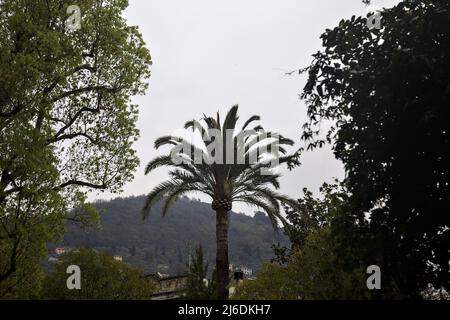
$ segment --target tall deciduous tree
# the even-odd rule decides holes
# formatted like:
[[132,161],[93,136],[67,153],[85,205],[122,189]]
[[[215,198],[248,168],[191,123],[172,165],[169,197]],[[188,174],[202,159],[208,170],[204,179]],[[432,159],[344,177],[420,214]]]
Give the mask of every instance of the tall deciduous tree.
[[[305,124],[303,138],[308,141],[310,148],[319,147],[327,141],[333,143],[334,153],[345,165],[352,206],[348,218],[349,223],[359,225],[359,231],[351,234],[349,245],[358,245],[366,250],[365,258],[368,264],[379,264],[385,281],[394,285],[383,290],[398,290],[408,296],[415,295],[430,282],[437,288],[450,286],[450,127],[450,74],[450,6],[448,0],[427,0],[423,1],[403,1],[393,8],[381,11],[381,29],[367,27],[367,18],[353,17],[321,35],[324,50],[316,53],[309,69],[309,77],[301,97],[307,102],[309,122]],[[324,136],[317,126],[326,120],[335,121],[335,125]]]
[[[270,154],[278,157],[280,163],[286,162],[289,157],[280,156],[286,152],[282,145],[293,145],[292,141],[277,133],[271,132],[265,132],[260,125],[251,130],[246,128],[253,122],[259,120],[259,116],[254,116],[247,120],[240,131],[236,126],[238,106],[230,108],[222,124],[218,113],[216,118],[204,116],[205,128],[201,122],[193,120],[186,123],[185,128],[200,133],[202,143],[197,144],[181,137],[167,136],[157,139],[155,143],[155,149],[165,145],[173,146],[170,154],[157,157],[148,163],[145,171],[146,175],[157,167],[168,166],[174,168],[170,172],[170,180],[162,183],[154,188],[148,195],[143,212],[145,218],[154,204],[161,200],[166,200],[163,209],[163,215],[167,214],[171,205],[181,196],[191,192],[199,192],[211,197],[212,201],[212,209],[216,211],[216,244],[217,248],[216,261],[218,299],[228,299],[229,268],[228,249],[228,213],[232,208],[233,202],[243,202],[263,209],[269,215],[275,227],[278,219],[284,221],[280,213],[280,203],[296,206],[296,201],[276,192],[269,186],[279,189],[278,174],[262,174],[261,170],[268,169],[272,166]],[[271,148],[269,153],[269,148],[264,151],[264,145]],[[277,139],[277,143],[273,144],[273,139]],[[245,161],[238,161],[241,156]]]
[[[20,253],[27,249],[27,240],[41,244],[41,253],[57,226],[61,226],[68,210],[83,205],[87,190],[103,190],[118,191],[126,181],[131,179],[138,160],[132,145],[139,135],[136,127],[137,107],[130,102],[131,96],[143,93],[147,86],[145,80],[150,74],[151,57],[137,28],[126,24],[122,13],[129,3],[125,0],[85,0],[77,1],[81,14],[81,29],[71,30],[68,24],[68,8],[72,1],[0,0],[0,116],[0,237],[2,252],[0,275],[0,284],[16,271]],[[31,228],[40,233],[31,240]],[[53,225],[43,222],[51,218]]]

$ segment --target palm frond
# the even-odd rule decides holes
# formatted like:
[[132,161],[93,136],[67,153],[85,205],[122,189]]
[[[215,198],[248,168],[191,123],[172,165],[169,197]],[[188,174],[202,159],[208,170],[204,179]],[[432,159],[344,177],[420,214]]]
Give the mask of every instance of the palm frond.
[[238,119],[237,114],[238,109],[238,105],[234,105],[228,112],[224,121],[223,128],[224,132],[226,130],[234,130]]
[[166,216],[171,206],[184,194],[193,190],[185,186],[181,186],[171,191],[166,197],[162,212],[162,216]]
[[207,117],[205,114],[203,120],[204,120],[208,127],[208,129],[218,129],[218,126],[215,119],[211,117]]
[[280,220],[284,226],[285,222],[286,223],[284,218],[280,215],[279,211],[273,208],[263,200],[260,198],[254,196],[246,195],[247,196],[242,196],[236,199],[235,201],[239,202],[243,202],[247,204],[252,205],[265,211],[266,215],[267,214],[271,221],[273,228],[277,231],[279,227],[278,224],[278,220]]
[[143,218],[146,219],[152,207],[168,193],[179,185],[176,181],[172,180],[170,180],[161,183],[154,188],[153,189],[147,196],[145,204],[143,210],[142,209]]
[[253,188],[249,187],[248,192],[259,197],[264,198],[269,202],[270,202],[272,207],[278,212],[280,211],[280,205],[277,198],[277,194],[275,193],[271,190],[260,186],[260,187]]
[[146,165],[145,170],[145,175],[149,174],[151,171],[159,167],[173,165],[173,162],[171,156],[167,155],[161,155],[163,156],[159,156],[153,159]]
[[191,120],[187,122],[186,122],[184,126],[185,129],[192,129],[193,132],[198,131],[203,139],[209,140],[209,134],[208,132],[199,121],[195,120]]
[[217,112],[216,119],[217,129],[221,130],[221,127],[220,116],[219,112]]
[[186,171],[183,167],[183,170],[176,169],[169,172],[169,176],[176,181],[181,185],[191,186],[194,189],[205,193],[212,196],[212,193],[209,191],[212,187],[209,180],[201,174],[196,173],[198,172]]
[[180,147],[175,153],[172,149],[173,155],[179,154],[180,155],[184,155],[190,158],[192,163],[195,159],[196,155],[200,158],[200,160],[204,159],[206,162],[211,161],[211,155],[200,147],[194,144],[190,141],[182,137],[168,136],[164,136],[159,138],[155,141],[155,150],[162,146],[169,144],[175,146]]
[[244,131],[248,126],[249,125],[253,122],[255,121],[259,121],[260,120],[260,116],[256,115],[254,115],[248,119],[243,126],[241,130]]
[[169,144],[172,145],[176,145],[180,142],[178,141],[180,138],[172,136],[163,136],[155,140],[154,147],[155,149],[159,149],[161,146]]

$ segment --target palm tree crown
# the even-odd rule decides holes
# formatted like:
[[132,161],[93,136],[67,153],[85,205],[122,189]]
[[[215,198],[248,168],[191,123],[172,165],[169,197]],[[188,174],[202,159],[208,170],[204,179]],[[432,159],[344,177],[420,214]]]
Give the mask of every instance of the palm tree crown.
[[[145,169],[145,175],[160,166],[167,166],[172,168],[169,173],[170,179],[158,185],[148,194],[143,211],[144,218],[147,217],[152,206],[160,200],[164,200],[163,215],[166,215],[171,205],[181,196],[191,192],[200,192],[210,196],[212,200],[212,206],[214,210],[221,208],[230,211],[233,202],[243,202],[260,208],[266,212],[275,227],[278,220],[284,221],[280,213],[280,204],[296,206],[296,201],[273,190],[279,188],[279,174],[262,174],[260,170],[269,169],[274,156],[278,159],[278,163],[287,162],[286,151],[282,145],[293,145],[293,141],[273,132],[266,132],[261,126],[257,126],[250,130],[246,129],[252,122],[260,120],[259,116],[253,116],[248,119],[240,130],[236,130],[238,105],[229,110],[222,125],[218,113],[216,118],[206,116],[202,119],[207,126],[196,120],[189,121],[185,124],[185,128],[201,134],[203,146],[198,145],[181,137],[165,136],[155,140],[155,149],[165,145],[172,145],[171,154],[157,157],[148,163]],[[231,159],[234,161],[227,161],[213,162],[221,151],[223,159]],[[222,143],[219,149],[210,148],[213,142],[217,142],[217,138]],[[244,163],[238,161],[239,153],[245,159]],[[199,162],[194,154],[204,161]],[[211,131],[217,133],[213,138]],[[174,161],[174,157],[178,157],[179,161]]]

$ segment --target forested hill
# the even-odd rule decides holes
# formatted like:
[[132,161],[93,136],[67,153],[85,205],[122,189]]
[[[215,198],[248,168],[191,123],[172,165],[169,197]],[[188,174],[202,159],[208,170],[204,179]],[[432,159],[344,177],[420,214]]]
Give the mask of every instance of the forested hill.
[[[185,198],[179,200],[172,208],[167,216],[162,217],[161,213],[162,203],[157,204],[151,212],[148,219],[143,221],[141,214],[145,199],[146,196],[119,198],[106,202],[97,202],[96,207],[103,209],[101,220],[101,230],[84,230],[69,224],[63,246],[72,247],[88,247],[122,256],[124,261],[134,265],[142,267],[148,272],[159,271],[172,274],[183,273],[186,269],[189,250],[193,252],[196,245],[201,244],[204,250],[211,269],[215,261],[215,214],[209,204]],[[244,265],[251,268],[255,271],[261,266],[262,262],[270,260],[273,256],[271,245],[278,242],[286,245],[288,240],[281,230],[277,233],[273,231],[269,218],[264,213],[257,213],[253,217],[231,212],[230,217],[229,242],[230,263],[237,265]]]

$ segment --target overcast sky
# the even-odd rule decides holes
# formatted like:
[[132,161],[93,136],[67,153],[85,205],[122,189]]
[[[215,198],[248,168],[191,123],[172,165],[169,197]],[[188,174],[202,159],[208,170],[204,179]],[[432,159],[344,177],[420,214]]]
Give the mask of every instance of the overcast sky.
[[[153,59],[152,74],[147,95],[133,99],[140,107],[140,117],[138,125],[142,137],[136,145],[142,166],[136,172],[134,181],[126,185],[121,196],[138,195],[146,193],[168,175],[166,169],[159,169],[145,177],[143,168],[147,162],[165,150],[154,151],[153,144],[155,139],[182,127],[187,120],[201,118],[203,113],[212,115],[219,111],[223,116],[232,105],[239,104],[239,117],[243,121],[254,114],[258,114],[265,129],[278,130],[284,135],[296,141],[296,147],[300,146],[301,126],[307,117],[305,105],[298,97],[306,80],[305,76],[294,75],[288,76],[284,73],[310,65],[312,54],[321,48],[320,34],[326,29],[336,26],[341,19],[364,14],[367,9],[360,0],[197,0],[130,0],[130,6],[126,12],[127,23],[139,26]],[[302,159],[302,166],[291,172],[284,170],[280,191],[296,198],[300,197],[303,186],[317,192],[322,183],[344,176],[343,165],[334,158],[329,148],[306,153]],[[373,0],[373,5],[379,7],[392,7],[399,0]],[[234,210],[252,213],[253,209],[235,206]],[[117,195],[102,194],[95,197],[108,199]]]

